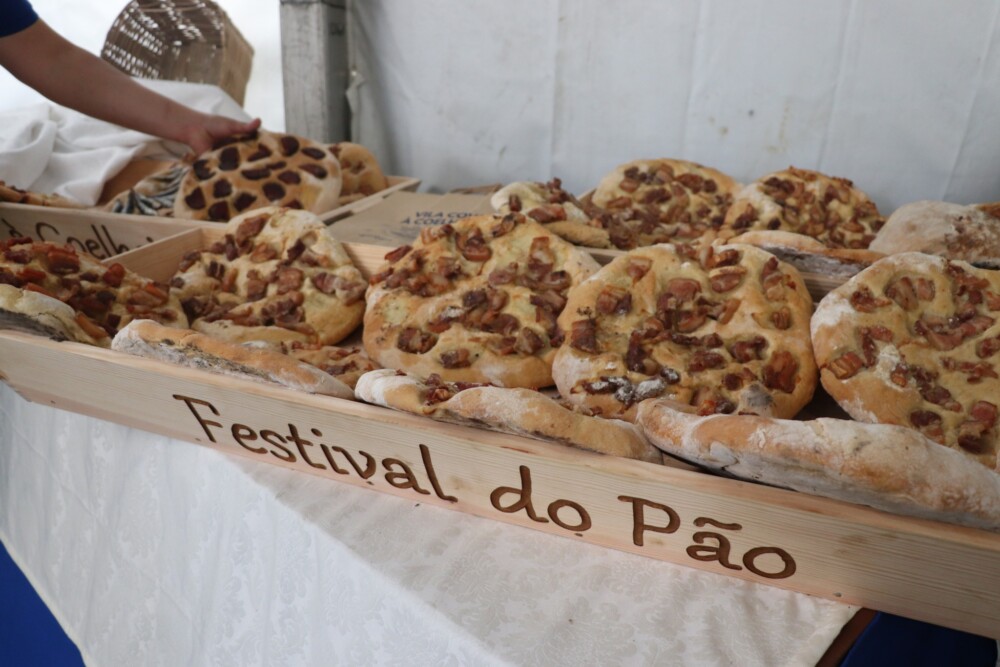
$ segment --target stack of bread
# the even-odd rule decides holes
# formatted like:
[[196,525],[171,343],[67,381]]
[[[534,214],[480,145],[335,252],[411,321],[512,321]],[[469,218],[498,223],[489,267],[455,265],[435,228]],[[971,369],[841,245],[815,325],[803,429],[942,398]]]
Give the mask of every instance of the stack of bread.
[[[1000,275],[981,267],[1000,257],[980,240],[996,233],[993,208],[928,205],[883,219],[870,199],[848,181],[794,168],[764,176],[744,188],[717,170],[678,160],[641,160],[619,167],[584,197],[569,195],[558,181],[511,184],[492,198],[498,212],[423,230],[416,242],[387,252],[384,265],[364,278],[341,244],[313,213],[284,206],[248,210],[228,219],[220,241],[185,255],[168,285],[155,285],[113,264],[104,267],[67,249],[20,239],[5,241],[0,258],[0,322],[48,335],[316,393],[355,399],[449,422],[525,435],[616,456],[705,470],[901,513],[1000,531],[1000,373]],[[208,196],[236,173],[265,169],[280,182],[290,166],[288,142],[263,145],[271,154],[224,155],[228,146],[195,162],[178,199],[192,211],[206,211],[224,201],[233,214],[241,186],[212,202]],[[815,304],[798,267],[847,266],[839,285]],[[337,151],[311,156],[300,139],[296,149],[329,175]],[[622,249],[603,267],[580,244]],[[839,406],[837,416],[812,417],[810,406],[830,397]],[[296,194],[300,202],[341,197],[339,193]],[[914,238],[913,225],[937,235],[931,240]],[[896,247],[892,234],[915,247]]]

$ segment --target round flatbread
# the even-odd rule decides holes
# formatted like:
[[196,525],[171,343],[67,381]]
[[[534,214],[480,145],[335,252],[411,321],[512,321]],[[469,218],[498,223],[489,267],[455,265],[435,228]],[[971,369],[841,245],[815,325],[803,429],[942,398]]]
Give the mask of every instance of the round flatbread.
[[673,159],[638,160],[621,165],[602,179],[589,200],[606,213],[598,217],[599,225],[607,230],[612,245],[620,250],[666,242],[693,243],[704,237],[712,238],[713,233],[721,227],[739,184],[730,177],[717,170],[692,162]]
[[714,415],[701,417],[685,413],[670,401],[652,400],[640,405],[638,421],[649,439],[667,453],[726,475],[853,503],[862,504],[893,513],[932,519],[995,531],[1000,529],[1000,477],[951,449],[938,445],[915,431],[899,426],[866,424],[845,420],[823,418],[809,421],[782,420],[753,416]]
[[698,249],[689,246],[665,244],[633,250],[611,262],[572,292],[558,324],[568,337],[554,359],[553,375],[560,394],[573,403],[584,405],[600,416],[634,420],[636,403],[662,395],[695,406],[700,413],[746,413],[791,417],[810,400],[817,382],[809,335],[812,300],[797,270],[762,250],[746,245],[704,246]]
[[395,368],[425,378],[435,373],[447,381],[494,383],[501,386],[542,387],[552,384],[551,361],[564,336],[555,322],[565,303],[567,292],[599,267],[592,257],[519,214],[503,216],[475,216],[442,226],[423,229],[415,245],[398,248],[387,255],[388,264],[370,278],[363,344],[370,357],[385,368]]
[[813,343],[824,389],[856,420],[900,425],[916,429],[932,440],[965,452],[993,470],[1000,470],[1000,438],[997,421],[1000,396],[1000,274],[956,261],[919,253],[903,253],[880,260],[823,298],[812,320]]
[[889,254],[908,252],[920,252],[938,255],[949,259],[966,261],[977,266],[995,269],[1000,268],[1000,204],[961,205],[938,201],[919,201],[902,206],[891,214],[870,245],[870,249]]
[[503,187],[491,196],[490,202],[494,211],[501,215],[513,212],[519,213],[546,226],[548,230],[573,244],[589,247],[613,248],[608,231],[598,225],[591,214],[596,209],[584,205],[581,201],[562,188],[561,179],[555,178],[545,183],[537,182],[515,182]]
[[389,187],[389,182],[373,153],[363,145],[350,142],[342,142],[328,146],[331,152],[338,160],[341,168],[342,184],[338,205],[343,205],[371,195],[384,190]]
[[765,175],[741,190],[726,215],[722,236],[727,237],[754,230],[775,230],[788,231],[813,237],[829,248],[867,249],[884,222],[875,204],[849,180],[825,175],[818,172],[790,167],[785,170]]
[[435,375],[423,381],[389,369],[383,369],[364,374],[355,387],[356,396],[363,401],[444,421],[546,440],[606,454],[656,463],[663,463],[662,453],[650,444],[639,428],[625,421],[598,419],[568,408],[535,390],[445,382]]
[[249,136],[229,139],[197,158],[183,180],[174,205],[174,217],[225,222],[242,212],[267,206],[278,206],[322,213],[337,207],[341,188],[341,171],[339,162],[327,146],[293,135],[261,131]]
[[[47,335],[107,347],[115,333],[134,319],[153,319],[172,326],[186,326],[188,322],[176,297],[171,295],[167,287],[129,271],[120,263],[103,264],[93,256],[77,252],[72,246],[33,241],[27,238],[13,238],[0,242],[0,285],[10,286],[0,297],[0,319],[25,330],[35,327],[38,332]],[[71,309],[74,326],[67,326],[59,333],[59,322],[66,323],[70,312],[58,305],[59,302]],[[23,292],[34,292],[47,298],[41,299],[25,296]]]
[[230,341],[268,340],[272,342],[299,341],[326,345],[338,343],[355,329],[363,317],[366,283],[341,244],[332,236],[330,229],[313,214],[303,211],[270,207],[248,212],[227,222],[224,237],[209,248],[189,252],[183,258],[170,284],[190,318],[193,329]]

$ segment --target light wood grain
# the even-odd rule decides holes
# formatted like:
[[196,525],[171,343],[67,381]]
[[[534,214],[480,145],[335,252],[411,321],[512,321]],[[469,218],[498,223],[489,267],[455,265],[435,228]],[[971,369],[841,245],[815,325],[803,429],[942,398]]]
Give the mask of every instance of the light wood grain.
[[103,211],[36,206],[18,204],[0,203],[0,238],[23,236],[36,240],[70,245],[79,251],[88,253],[100,259],[105,259],[184,231],[201,227],[204,223],[186,220],[137,215],[113,214]]
[[380,203],[393,193],[403,191],[415,192],[421,183],[421,179],[402,176],[387,176],[388,188],[320,215],[320,219],[329,224],[359,213]]
[[[705,570],[877,609],[993,637],[1000,637],[1000,535],[923,520],[898,517],[859,506],[663,466],[603,456],[530,439],[444,424],[360,403],[293,392],[72,343],[57,343],[19,333],[0,332],[0,376],[29,400],[102,418],[240,455],[419,501]],[[749,571],[743,559],[752,548],[781,548],[796,564],[793,575],[775,580]],[[523,469],[530,474],[536,521],[523,512],[503,513],[490,500],[499,487],[519,487]],[[633,539],[633,504],[644,506],[648,525],[667,525],[668,512],[647,503],[659,503],[677,514],[677,529],[669,534],[645,530],[641,546]],[[717,544],[715,534],[731,543],[729,566],[693,558],[690,550]],[[282,435],[295,461],[280,461],[273,446],[260,447],[265,429]],[[361,461],[365,451],[374,461],[373,475],[362,479],[335,446]],[[292,425],[310,444],[303,447],[312,465],[287,440]],[[761,572],[777,573],[785,566],[770,554],[756,562]],[[234,439],[233,424],[258,438],[244,443],[261,450],[253,453]],[[432,462],[442,493],[433,491],[420,446]],[[188,398],[204,418],[220,425],[203,428],[181,396]],[[420,489],[398,487],[404,465]],[[343,473],[334,472],[320,445],[325,445]],[[584,530],[576,507],[584,510],[592,525]],[[717,527],[699,520],[706,517],[729,527]],[[501,506],[515,499],[511,494],[499,497]]]

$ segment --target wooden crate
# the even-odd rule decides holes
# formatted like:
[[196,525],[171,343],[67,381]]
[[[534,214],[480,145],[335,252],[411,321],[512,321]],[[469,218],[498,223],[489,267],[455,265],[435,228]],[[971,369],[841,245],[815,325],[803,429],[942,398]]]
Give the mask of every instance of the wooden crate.
[[[58,343],[20,333],[0,332],[0,377],[29,400],[87,414],[270,463],[431,504],[708,571],[876,609],[1000,639],[1000,534],[896,515],[856,505],[675,468],[610,457],[525,438],[450,425],[365,404],[232,379],[73,343]],[[116,260],[155,279],[169,278],[182,254],[219,237],[219,227],[202,227],[118,256]],[[387,247],[348,245],[348,251],[366,275],[380,265]]]
[[387,197],[396,192],[403,191],[416,191],[422,180],[417,178],[402,176],[386,176],[389,184],[386,189],[322,214],[318,217],[327,224],[332,224],[337,221],[356,214],[380,203]]
[[96,210],[60,208],[6,203],[0,203],[0,238],[23,236],[36,240],[72,245],[77,251],[89,253],[100,259],[106,259],[186,230],[197,229],[207,223],[149,216],[116,214]]

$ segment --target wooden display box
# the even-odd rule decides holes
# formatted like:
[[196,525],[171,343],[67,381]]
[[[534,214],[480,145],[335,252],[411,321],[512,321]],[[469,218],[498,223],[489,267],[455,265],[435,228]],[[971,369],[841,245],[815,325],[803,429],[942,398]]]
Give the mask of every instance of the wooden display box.
[[[894,515],[851,504],[677,468],[600,455],[527,438],[450,425],[370,405],[229,378],[74,343],[58,343],[21,333],[0,332],[0,377],[27,399],[218,449],[222,451],[431,504],[716,573],[863,606],[1000,639],[1000,534]],[[154,279],[168,279],[185,250],[202,247],[220,235],[219,227],[202,227],[123,254],[115,260]],[[381,264],[386,247],[348,244],[348,251],[367,276]]]
[[88,253],[102,260],[171,236],[183,231],[202,227],[207,223],[150,216],[116,214],[94,210],[61,208],[7,203],[0,202],[0,239],[22,236],[36,240],[70,245],[78,251]]

